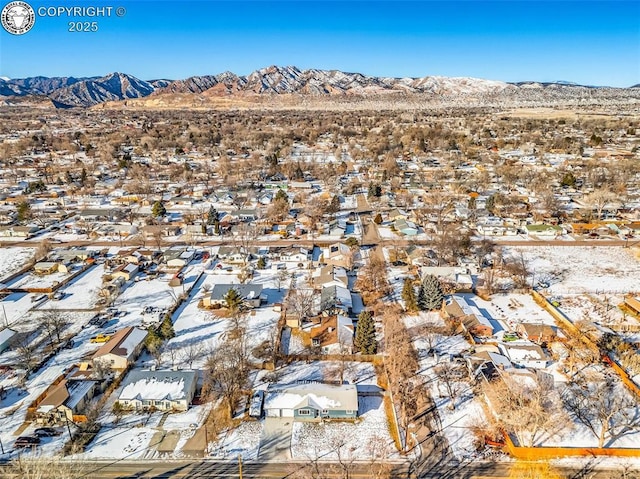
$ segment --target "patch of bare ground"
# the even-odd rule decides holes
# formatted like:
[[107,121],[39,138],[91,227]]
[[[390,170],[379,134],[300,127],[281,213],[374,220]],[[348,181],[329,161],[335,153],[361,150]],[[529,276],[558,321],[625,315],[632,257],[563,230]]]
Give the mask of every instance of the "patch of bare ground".
[[610,113],[574,110],[572,109],[565,109],[545,108],[541,107],[539,108],[519,108],[503,112],[502,115],[507,117],[520,118],[545,119],[593,119],[614,118],[620,116],[614,113]]

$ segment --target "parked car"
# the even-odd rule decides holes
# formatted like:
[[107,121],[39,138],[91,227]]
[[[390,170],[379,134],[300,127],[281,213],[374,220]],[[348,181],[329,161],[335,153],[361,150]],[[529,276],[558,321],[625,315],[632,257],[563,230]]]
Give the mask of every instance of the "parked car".
[[259,418],[262,416],[263,410],[264,391],[258,389],[254,394],[251,400],[249,411],[249,416],[255,418]]
[[60,300],[64,298],[65,297],[65,293],[60,291],[56,291],[52,296],[52,299],[55,300]]
[[38,437],[51,437],[60,435],[60,431],[50,427],[42,427],[34,430],[34,435]]
[[16,439],[14,446],[16,448],[21,448],[34,447],[39,445],[41,441],[40,437],[36,436],[21,436]]
[[90,342],[93,343],[104,343],[108,342],[111,338],[111,335],[107,334],[100,333],[90,338]]

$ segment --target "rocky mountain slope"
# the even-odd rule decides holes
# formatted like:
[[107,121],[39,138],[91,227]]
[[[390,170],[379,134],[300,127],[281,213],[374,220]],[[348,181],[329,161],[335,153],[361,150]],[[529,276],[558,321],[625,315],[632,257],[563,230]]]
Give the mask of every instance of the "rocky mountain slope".
[[423,101],[468,104],[492,104],[506,102],[512,104],[533,104],[621,102],[640,103],[640,89],[634,88],[587,87],[564,82],[550,83],[527,82],[511,83],[462,77],[456,78],[433,76],[414,78],[374,77],[357,73],[348,73],[336,70],[300,69],[292,66],[286,67],[271,66],[253,72],[246,76],[239,76],[228,71],[217,75],[196,76],[181,80],[157,80],[145,81],[123,73],[112,73],[103,77],[82,78],[64,77],[53,78],[37,77],[24,79],[0,80],[0,96],[9,97],[35,95],[46,95],[59,107],[88,107],[104,103],[152,96],[156,103],[170,103],[177,98],[187,104],[197,101],[201,103],[213,98],[282,95],[296,95],[305,97],[366,98],[389,96],[407,98],[415,95]]

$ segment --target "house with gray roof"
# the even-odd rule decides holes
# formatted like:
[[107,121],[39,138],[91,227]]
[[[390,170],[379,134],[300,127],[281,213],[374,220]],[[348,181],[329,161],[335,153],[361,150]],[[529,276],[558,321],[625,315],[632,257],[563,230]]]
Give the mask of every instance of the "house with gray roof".
[[262,301],[266,301],[266,296],[262,295],[263,286],[259,284],[216,284],[213,288],[209,296],[206,296],[203,300],[203,305],[206,307],[210,307],[216,305],[223,306],[226,304],[225,297],[230,290],[232,289],[236,290],[242,299],[245,306],[251,308],[255,308],[259,307]]
[[264,412],[267,417],[290,417],[298,421],[319,421],[323,419],[355,419],[358,415],[358,396],[356,385],[350,384],[337,385],[314,382],[301,382],[292,384],[272,384],[267,387],[264,402]]

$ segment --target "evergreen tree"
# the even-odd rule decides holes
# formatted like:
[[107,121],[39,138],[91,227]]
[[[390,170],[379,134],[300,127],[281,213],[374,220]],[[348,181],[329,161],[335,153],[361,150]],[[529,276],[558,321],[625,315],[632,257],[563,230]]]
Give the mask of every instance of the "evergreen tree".
[[431,311],[441,309],[444,297],[439,280],[434,275],[427,275],[423,280],[419,290],[417,301],[418,307],[422,310]]
[[83,167],[81,172],[80,183],[83,187],[85,185],[87,178],[87,173],[85,168]]
[[33,217],[31,206],[29,202],[25,200],[18,203],[16,207],[17,211],[17,219],[20,223],[25,222],[29,220]]
[[235,312],[239,310],[243,300],[239,293],[235,288],[231,288],[224,296],[223,298],[225,302],[226,306],[230,311]]
[[282,189],[278,189],[278,191],[275,196],[274,200],[285,200],[287,203],[288,205],[288,196],[286,192]]
[[158,332],[161,337],[166,340],[173,338],[175,335],[175,333],[171,319],[171,317],[168,313],[161,324]]
[[375,336],[375,324],[371,313],[366,310],[359,314],[357,326],[354,342],[355,347],[363,354],[376,354],[377,346]]
[[207,224],[210,225],[214,225],[218,220],[218,213],[215,207],[211,206],[207,214]]
[[401,297],[405,303],[405,307],[406,311],[413,312],[418,311],[418,306],[415,289],[414,290],[413,282],[410,278],[406,278],[404,282],[402,293]]
[[260,257],[257,262],[257,268],[260,269],[264,269],[266,266],[266,260],[264,256],[260,256]]
[[162,201],[157,201],[152,205],[152,209],[151,211],[153,216],[156,217],[161,217],[165,215],[166,213],[166,209]]

